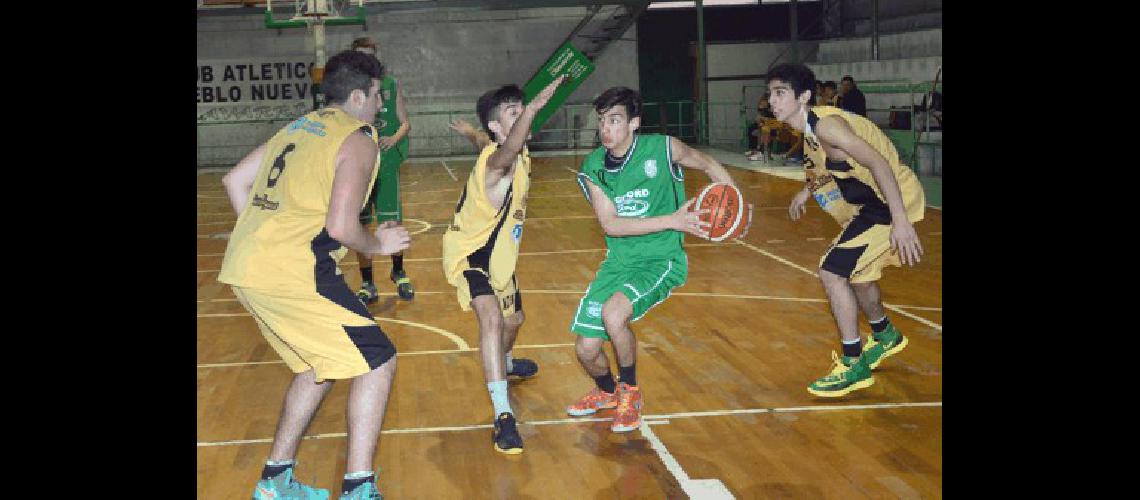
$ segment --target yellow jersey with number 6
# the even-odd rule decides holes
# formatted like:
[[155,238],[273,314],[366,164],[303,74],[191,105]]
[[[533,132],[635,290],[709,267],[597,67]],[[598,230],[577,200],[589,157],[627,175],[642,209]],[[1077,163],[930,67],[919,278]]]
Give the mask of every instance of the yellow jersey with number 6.
[[[375,141],[379,138],[373,125],[357,119],[339,108],[329,107],[306,114],[280,130],[270,139],[248,200],[230,237],[218,281],[232,285],[283,293],[312,291],[321,284],[343,281],[337,264],[347,251],[340,243],[330,237],[325,227],[336,167],[336,156],[345,139],[354,133],[363,132]],[[369,186],[375,179],[378,162],[373,167]]]

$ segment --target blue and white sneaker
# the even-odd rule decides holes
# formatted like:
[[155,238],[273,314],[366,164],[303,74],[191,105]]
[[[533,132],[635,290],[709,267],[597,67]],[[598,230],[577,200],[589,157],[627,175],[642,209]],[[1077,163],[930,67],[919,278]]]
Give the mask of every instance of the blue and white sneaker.
[[328,490],[310,487],[295,480],[293,476],[293,468],[291,467],[280,474],[269,480],[261,480],[257,483],[253,496],[253,500],[328,500],[329,496]]

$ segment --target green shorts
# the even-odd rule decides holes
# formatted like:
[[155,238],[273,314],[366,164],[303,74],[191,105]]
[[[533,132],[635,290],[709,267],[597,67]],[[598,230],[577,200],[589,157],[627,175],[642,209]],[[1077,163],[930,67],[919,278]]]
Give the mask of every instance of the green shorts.
[[622,292],[632,303],[633,309],[631,321],[638,321],[653,307],[662,302],[668,297],[672,290],[684,284],[687,279],[687,255],[682,252],[670,259],[643,260],[628,262],[609,257],[602,262],[594,280],[588,288],[578,307],[570,331],[581,336],[609,339],[604,327],[602,315],[603,304],[617,292]]
[[397,147],[393,147],[381,153],[381,164],[376,180],[369,194],[364,208],[360,215],[360,222],[366,225],[374,221],[378,223],[391,220],[396,221],[403,221],[399,187],[399,173],[400,167],[406,156]]

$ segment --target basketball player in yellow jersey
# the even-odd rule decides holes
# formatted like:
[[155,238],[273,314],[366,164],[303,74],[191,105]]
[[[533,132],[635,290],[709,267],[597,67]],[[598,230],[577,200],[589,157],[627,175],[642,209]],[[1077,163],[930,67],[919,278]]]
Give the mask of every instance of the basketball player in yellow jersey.
[[533,361],[508,357],[524,317],[519,289],[514,271],[521,239],[530,179],[530,158],[525,146],[534,117],[549,100],[564,77],[558,77],[527,104],[523,104],[523,92],[515,85],[507,85],[487,92],[478,99],[476,110],[487,136],[475,133],[468,125],[466,136],[482,148],[458,201],[454,217],[443,238],[442,262],[445,278],[456,288],[459,305],[465,311],[474,309],[480,328],[480,348],[485,377],[494,409],[493,445],[497,451],[509,454],[523,453],[523,443],[509,402],[506,375],[532,376],[538,368]]
[[239,162],[222,180],[238,220],[228,243],[218,281],[231,285],[239,301],[252,315],[265,338],[296,376],[288,389],[267,464],[253,494],[253,499],[328,499],[328,491],[301,484],[294,480],[293,464],[302,435],[335,379],[352,379],[347,408],[348,428],[347,467],[340,500],[380,498],[373,473],[373,459],[395,370],[396,349],[346,284],[337,264],[349,248],[371,255],[390,255],[409,247],[407,229],[388,221],[370,235],[357,218],[377,171],[378,133],[370,122],[382,103],[379,92],[385,69],[373,56],[349,50],[328,59],[322,86],[330,106],[301,116]]
[[[819,273],[841,336],[843,356],[832,355],[834,363],[830,373],[818,379],[807,388],[810,393],[824,397],[837,397],[873,385],[872,371],[884,358],[899,353],[907,344],[907,340],[887,319],[877,283],[885,266],[913,265],[919,262],[923,251],[912,223],[923,219],[925,199],[921,186],[910,168],[902,164],[893,145],[875,124],[867,119],[832,106],[808,106],[815,77],[810,69],[801,64],[782,64],[769,71],[770,103],[777,118],[804,133],[805,165],[808,183],[793,199],[789,209],[792,220],[802,217],[806,200],[814,193],[821,206],[839,222],[843,229],[821,260]],[[859,308],[863,311],[873,330],[867,346],[863,348],[857,326]]]

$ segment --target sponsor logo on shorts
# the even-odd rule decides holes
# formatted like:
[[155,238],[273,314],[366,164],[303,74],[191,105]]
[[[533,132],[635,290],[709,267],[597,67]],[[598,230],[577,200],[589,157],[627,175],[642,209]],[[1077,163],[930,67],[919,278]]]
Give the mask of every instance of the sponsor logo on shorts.
[[514,212],[513,216],[516,220],[523,221],[524,219],[524,211],[521,209],[519,209]]
[[649,210],[649,203],[647,199],[650,195],[649,189],[635,189],[615,198],[615,206],[618,216],[627,217],[635,217],[643,215]]
[[645,175],[650,178],[655,178],[658,172],[656,160],[654,159],[649,159],[644,162],[644,167]]
[[590,301],[587,306],[586,314],[590,317],[597,318],[601,317],[602,308],[602,304],[597,301]]
[[515,224],[511,232],[512,237],[515,243],[519,243],[521,239],[522,231],[523,229],[522,224]]

